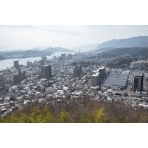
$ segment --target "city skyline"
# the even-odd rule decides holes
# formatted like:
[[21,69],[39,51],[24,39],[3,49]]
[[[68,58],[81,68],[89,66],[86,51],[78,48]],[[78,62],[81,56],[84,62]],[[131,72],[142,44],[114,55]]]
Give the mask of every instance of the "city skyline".
[[135,36],[148,36],[148,26],[146,25],[83,25],[85,26],[79,25],[68,25],[70,26],[64,25],[44,25],[40,26],[36,25],[1,25],[0,28],[0,41],[1,39],[0,47],[0,51],[7,50],[11,50],[20,49],[25,50],[38,47],[42,48],[45,47],[62,47],[72,49],[83,46],[88,45],[98,44],[106,41],[114,39],[118,39],[129,38]]

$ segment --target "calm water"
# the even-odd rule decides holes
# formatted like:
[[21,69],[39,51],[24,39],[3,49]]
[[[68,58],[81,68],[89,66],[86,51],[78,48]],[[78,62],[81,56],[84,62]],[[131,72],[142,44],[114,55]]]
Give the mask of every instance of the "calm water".
[[[35,57],[31,58],[22,58],[18,59],[20,58],[14,59],[0,60],[0,69],[3,70],[1,69],[6,69],[8,67],[9,68],[13,66],[15,64],[13,62],[16,60],[20,61],[19,62],[19,64],[26,65],[27,65],[27,61],[29,61],[33,62],[37,60],[38,61],[42,58],[40,57]],[[49,57],[48,55],[47,58],[48,60],[53,58],[54,56],[58,57],[59,56],[63,53],[69,54],[68,53],[74,54],[76,52],[58,52],[53,54],[52,53]]]

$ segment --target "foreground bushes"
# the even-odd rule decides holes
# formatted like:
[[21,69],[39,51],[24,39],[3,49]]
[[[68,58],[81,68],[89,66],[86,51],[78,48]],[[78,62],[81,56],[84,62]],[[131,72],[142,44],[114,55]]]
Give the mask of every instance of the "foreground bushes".
[[127,123],[144,122],[148,122],[148,112],[143,110],[144,109],[135,109],[131,106],[130,105],[126,105],[120,102],[116,103],[108,102],[104,102],[92,101],[85,99],[78,99],[80,100],[76,100],[64,101],[59,103],[55,102],[51,102],[47,104],[33,104],[27,105],[21,110],[17,110],[10,115],[4,118],[0,117],[0,122],[13,123]]

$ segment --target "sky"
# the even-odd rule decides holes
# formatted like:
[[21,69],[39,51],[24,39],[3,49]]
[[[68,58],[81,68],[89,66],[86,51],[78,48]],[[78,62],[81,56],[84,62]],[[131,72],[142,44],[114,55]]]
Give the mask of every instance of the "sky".
[[0,51],[15,50],[24,50],[40,47],[44,48],[45,47],[60,47],[72,49],[83,46],[84,45],[91,45],[104,42],[110,40],[114,39],[127,38],[135,36],[148,36],[148,25],[86,25],[82,26],[72,25],[67,26],[65,25],[44,25],[40,26],[36,25],[0,25]]

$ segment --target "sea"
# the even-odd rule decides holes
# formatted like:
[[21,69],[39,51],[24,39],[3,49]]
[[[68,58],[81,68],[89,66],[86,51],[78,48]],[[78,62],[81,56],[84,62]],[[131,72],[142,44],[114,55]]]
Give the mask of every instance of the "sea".
[[[19,64],[23,65],[27,65],[27,61],[28,61],[32,62],[41,60],[41,57],[31,57],[29,58],[20,58],[12,59],[0,60],[0,70],[5,70],[3,69],[9,68],[13,66],[14,66],[14,61],[18,60],[19,62]],[[69,53],[73,54],[76,52],[57,52],[50,55],[51,56],[46,56],[47,58],[47,60],[49,60],[56,56],[57,57],[58,57],[62,54],[64,53],[68,54]]]

